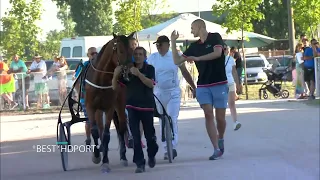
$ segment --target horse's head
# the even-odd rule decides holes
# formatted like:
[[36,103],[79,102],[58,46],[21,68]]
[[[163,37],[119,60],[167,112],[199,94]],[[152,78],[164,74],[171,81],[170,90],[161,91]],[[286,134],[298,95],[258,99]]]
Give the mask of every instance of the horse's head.
[[113,63],[116,63],[116,65],[123,65],[125,66],[132,62],[132,58],[133,50],[130,48],[129,41],[134,35],[135,31],[128,36],[123,35],[119,35],[113,34],[112,46],[113,51],[117,52],[116,53],[116,56],[113,56]]
[[98,62],[98,66],[104,68],[102,68],[104,72],[109,73],[113,73],[113,72],[116,67],[116,66],[121,65],[128,68],[129,67],[133,64],[132,62],[132,58],[133,50],[130,48],[129,41],[133,36],[135,32],[134,32],[129,35],[130,36],[112,34],[114,38],[102,47],[99,53],[96,58]]

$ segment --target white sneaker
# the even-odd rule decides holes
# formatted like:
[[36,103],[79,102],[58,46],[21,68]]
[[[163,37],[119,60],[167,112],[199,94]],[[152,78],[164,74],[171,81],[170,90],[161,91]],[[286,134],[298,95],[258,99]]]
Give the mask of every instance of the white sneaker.
[[241,123],[237,121],[234,123],[234,129],[235,131],[241,128]]

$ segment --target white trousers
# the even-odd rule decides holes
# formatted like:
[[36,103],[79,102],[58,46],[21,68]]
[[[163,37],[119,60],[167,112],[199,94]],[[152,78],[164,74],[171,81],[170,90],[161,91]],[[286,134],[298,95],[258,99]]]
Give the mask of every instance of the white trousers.
[[[165,109],[167,113],[171,118],[172,119],[174,136],[174,140],[172,141],[173,147],[175,150],[177,148],[178,140],[178,119],[180,108],[181,96],[181,92],[179,86],[177,89],[171,90],[155,90],[155,92],[154,92],[157,97],[161,102]],[[156,104],[159,114],[163,114],[163,110],[157,99],[156,100]],[[158,139],[162,140],[162,130],[161,132],[162,125],[161,121],[159,118],[160,130],[160,136]],[[164,152],[167,152],[166,142],[162,142],[164,150]]]

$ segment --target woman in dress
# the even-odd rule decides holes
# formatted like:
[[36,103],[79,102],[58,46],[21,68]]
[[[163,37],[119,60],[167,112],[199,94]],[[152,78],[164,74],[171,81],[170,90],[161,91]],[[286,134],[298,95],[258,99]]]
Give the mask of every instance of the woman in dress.
[[52,76],[53,73],[56,73],[58,81],[59,97],[60,104],[62,105],[67,95],[67,73],[68,65],[64,56],[60,56],[62,57],[56,57],[54,58],[54,62],[50,69],[49,69],[47,74],[48,76]]
[[307,88],[303,77],[304,74],[303,69],[303,63],[304,61],[302,60],[303,54],[303,47],[304,47],[302,43],[298,43],[296,46],[295,53],[296,51],[295,58],[295,63],[296,61],[295,70],[295,74],[296,72],[294,83],[295,81],[295,97],[298,99],[302,99],[306,97]]

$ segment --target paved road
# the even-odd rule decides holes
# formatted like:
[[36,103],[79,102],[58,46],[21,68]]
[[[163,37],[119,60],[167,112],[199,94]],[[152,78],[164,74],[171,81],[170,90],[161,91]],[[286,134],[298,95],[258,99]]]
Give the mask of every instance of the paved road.
[[[69,153],[69,165],[70,171],[62,172],[60,156],[57,152],[53,153],[36,153],[32,145],[52,145],[56,143],[55,134],[56,118],[42,118],[42,120],[28,120],[28,118],[15,118],[1,117],[1,180],[44,180],[68,179],[85,180],[90,179],[129,180],[148,179],[157,180],[209,180],[213,179],[228,180],[319,180],[319,107],[310,107],[298,102],[277,102],[267,101],[263,103],[255,101],[241,103],[241,100],[238,105],[239,119],[244,126],[238,131],[233,132],[230,114],[227,112],[228,125],[225,140],[226,151],[223,159],[209,162],[208,158],[212,151],[212,147],[207,137],[202,113],[199,108],[190,107],[181,109],[179,124],[179,139],[178,158],[171,164],[161,159],[163,151],[161,148],[157,157],[158,163],[154,169],[147,168],[145,174],[133,174],[135,167],[132,161],[132,150],[128,150],[129,167],[122,167],[119,161],[118,146],[114,130],[112,134],[110,157],[112,172],[108,174],[101,174],[99,165],[94,165],[91,161],[91,154],[78,152]],[[81,145],[84,140],[83,130],[84,124],[80,123],[72,127],[73,135],[71,143]],[[156,122],[157,129],[159,129],[158,122]]]

